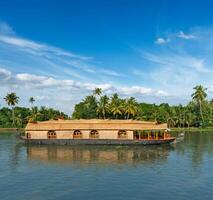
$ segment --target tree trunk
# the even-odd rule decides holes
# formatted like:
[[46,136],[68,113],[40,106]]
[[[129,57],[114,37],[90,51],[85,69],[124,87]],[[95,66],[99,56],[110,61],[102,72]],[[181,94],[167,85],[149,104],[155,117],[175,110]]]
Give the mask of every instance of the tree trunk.
[[199,101],[200,113],[202,121],[203,123],[204,121],[203,117],[202,108],[201,101]]
[[12,118],[13,122],[12,123],[13,127],[15,127],[15,119],[14,108],[12,106]]

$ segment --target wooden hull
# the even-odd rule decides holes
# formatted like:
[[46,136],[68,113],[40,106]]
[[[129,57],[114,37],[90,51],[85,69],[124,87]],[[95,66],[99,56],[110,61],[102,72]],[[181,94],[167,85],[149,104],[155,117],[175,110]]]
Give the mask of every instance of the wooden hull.
[[154,145],[167,144],[171,143],[175,141],[175,138],[171,138],[160,140],[123,140],[125,139],[119,140],[93,139],[29,139],[21,138],[24,139],[26,143],[33,144],[46,144],[65,145]]

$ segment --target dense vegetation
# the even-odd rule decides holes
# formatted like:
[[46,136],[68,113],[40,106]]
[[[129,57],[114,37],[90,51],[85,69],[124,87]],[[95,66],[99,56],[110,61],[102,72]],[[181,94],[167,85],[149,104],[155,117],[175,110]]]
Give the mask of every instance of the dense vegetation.
[[186,106],[181,105],[171,106],[167,103],[163,103],[159,105],[154,104],[142,103],[137,102],[135,98],[132,97],[123,99],[119,97],[116,93],[111,96],[103,95],[101,89],[97,88],[92,95],[85,97],[80,103],[75,105],[75,108],[73,113],[72,118],[77,119],[83,118],[84,119],[98,118],[103,119],[131,119],[151,121],[155,121],[159,123],[168,123],[168,127],[200,127],[209,126],[213,125],[213,100],[209,101],[207,99],[207,95],[206,91],[207,89],[200,85],[194,87],[194,93],[191,95],[192,99]]
[[[209,101],[207,99],[207,95],[206,91],[207,89],[200,85],[194,87],[194,93],[191,95],[192,99],[186,106],[181,105],[171,106],[167,103],[163,103],[159,105],[144,103],[139,103],[134,97],[126,98],[121,98],[116,93],[110,96],[102,95],[102,92],[100,88],[96,88],[92,94],[84,98],[80,103],[76,104],[72,116],[73,119],[90,119],[94,118],[103,119],[130,119],[150,121],[155,121],[159,123],[167,123],[169,127],[198,127],[213,126],[213,100]],[[24,127],[28,121],[34,122],[35,121],[42,121],[61,118],[68,119],[68,116],[62,112],[50,108],[34,106],[35,98],[30,97],[29,101],[31,108],[18,107],[19,99],[15,93],[9,93],[4,99],[10,108],[4,107],[0,109],[0,127]]]
[[42,107],[38,108],[32,104],[36,101],[35,100],[32,96],[29,100],[30,105],[33,107],[29,108],[15,106],[19,103],[19,97],[17,97],[15,93],[10,93],[4,98],[7,103],[11,108],[8,108],[4,107],[0,109],[0,126],[1,128],[5,128],[18,127],[18,128],[25,127],[28,121],[43,121],[53,119],[63,118],[67,120],[68,116],[62,112],[55,110],[51,108]]

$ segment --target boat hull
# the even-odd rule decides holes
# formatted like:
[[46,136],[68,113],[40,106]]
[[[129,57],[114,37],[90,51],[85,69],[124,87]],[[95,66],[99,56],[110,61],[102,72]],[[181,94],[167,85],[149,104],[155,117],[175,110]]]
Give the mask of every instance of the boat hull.
[[47,144],[66,145],[154,145],[167,144],[171,143],[175,141],[175,138],[171,138],[160,140],[123,140],[98,139],[26,139],[22,138],[26,143],[33,144]]

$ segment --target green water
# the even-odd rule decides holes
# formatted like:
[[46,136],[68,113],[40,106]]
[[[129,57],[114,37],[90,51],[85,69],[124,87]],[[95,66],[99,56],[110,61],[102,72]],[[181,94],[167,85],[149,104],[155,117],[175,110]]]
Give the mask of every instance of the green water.
[[148,199],[183,200],[187,199],[196,200],[204,200],[213,199],[213,133],[194,133],[186,133],[184,139],[179,139],[177,143],[169,146],[147,146],[133,147],[111,146],[84,146],[80,147],[58,146],[28,146],[19,141],[14,134],[0,134],[0,200],[49,200],[58,199],[62,200],[75,199],[85,199],[89,200],[100,199],[123,199]]

